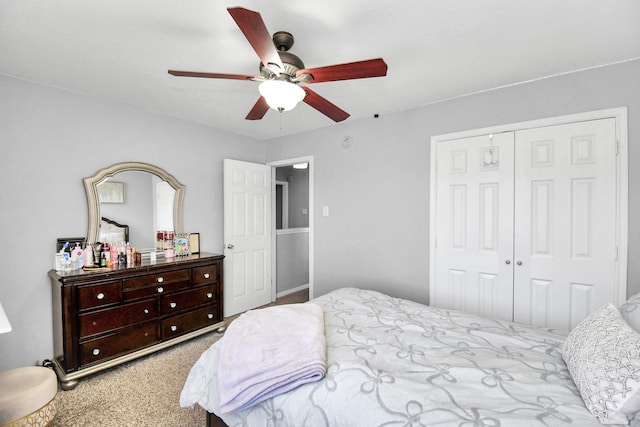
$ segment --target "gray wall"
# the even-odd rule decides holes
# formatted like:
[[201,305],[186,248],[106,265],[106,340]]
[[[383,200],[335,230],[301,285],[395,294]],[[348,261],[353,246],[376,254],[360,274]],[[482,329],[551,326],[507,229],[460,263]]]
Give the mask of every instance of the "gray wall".
[[[296,169],[291,166],[276,167],[276,179],[279,181],[284,181],[288,182],[288,191],[289,195],[288,202],[288,212],[289,228],[309,227],[309,217],[308,213],[309,203],[309,168],[305,169]],[[307,214],[303,214],[303,209],[307,209]]]
[[288,232],[287,230],[277,231],[276,242],[276,291],[277,295],[287,294],[294,290],[309,284],[309,235],[308,231],[300,231]]
[[[314,182],[314,261],[313,293],[317,296],[343,286],[361,286],[424,302],[428,301],[429,139],[433,135],[600,109],[629,106],[629,219],[629,293],[640,291],[640,265],[632,262],[640,253],[640,228],[634,220],[640,213],[640,169],[632,167],[640,158],[640,60],[482,93],[375,119],[342,122],[317,131],[273,140],[266,143],[139,111],[127,106],[96,101],[80,95],[0,76],[0,231],[10,239],[1,259],[0,299],[15,329],[10,333],[0,335],[0,369],[29,365],[52,356],[50,284],[45,273],[52,268],[55,239],[60,236],[85,236],[87,207],[81,179],[114,162],[141,161],[159,165],[186,185],[184,222],[186,231],[200,232],[203,251],[222,252],[222,158],[261,162],[314,155]],[[352,148],[344,150],[339,143],[346,134],[355,139]],[[330,216],[322,217],[322,206],[330,207]]]
[[34,84],[0,75],[0,232],[7,238],[6,248],[0,258],[0,299],[13,327],[13,332],[0,335],[0,369],[31,365],[53,356],[51,293],[47,272],[53,267],[56,237],[87,236],[87,205],[82,179],[111,164],[127,161],[151,162],[172,174],[186,187],[184,213],[185,231],[200,233],[202,251],[222,253],[223,235],[222,159],[229,158],[265,163],[265,142],[243,137],[137,110],[125,105],[96,101],[82,95]]
[[[311,291],[315,297],[343,286],[367,287],[423,302],[428,302],[429,218],[429,145],[431,136],[453,132],[603,109],[628,106],[629,164],[629,251],[628,294],[640,291],[640,264],[632,262],[640,255],[640,225],[635,220],[640,214],[640,169],[633,167],[640,159],[640,61],[636,61],[565,75],[491,91],[426,106],[398,114],[356,121],[348,121],[316,131],[270,141],[268,148],[268,161],[314,155],[314,199],[311,204],[314,211],[314,276]],[[347,134],[353,138],[353,147],[344,150],[339,143]],[[329,217],[322,217],[322,206],[329,206]]]

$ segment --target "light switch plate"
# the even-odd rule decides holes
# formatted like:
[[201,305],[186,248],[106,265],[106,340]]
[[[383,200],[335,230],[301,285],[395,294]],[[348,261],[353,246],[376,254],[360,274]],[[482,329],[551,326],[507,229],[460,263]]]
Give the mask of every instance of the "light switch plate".
[[329,215],[329,207],[327,206],[323,206],[323,208],[322,213],[324,217],[328,217]]

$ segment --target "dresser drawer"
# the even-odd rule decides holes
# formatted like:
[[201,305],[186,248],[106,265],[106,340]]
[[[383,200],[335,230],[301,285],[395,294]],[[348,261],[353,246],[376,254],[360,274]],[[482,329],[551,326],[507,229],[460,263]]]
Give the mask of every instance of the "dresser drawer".
[[218,283],[218,264],[214,264],[202,267],[198,267],[193,269],[193,282],[194,286],[208,284],[213,284]]
[[170,339],[215,323],[222,321],[221,310],[217,304],[194,311],[171,317],[162,321],[162,340]]
[[80,335],[80,339],[93,335],[145,321],[157,318],[157,303],[155,298],[134,303],[128,304],[108,309],[100,310],[79,315]]
[[79,348],[80,354],[80,365],[88,365],[106,359],[112,358],[153,344],[159,341],[157,322],[150,322],[121,330],[114,334],[80,344]]
[[214,304],[217,300],[217,285],[213,285],[187,291],[180,292],[167,295],[163,295],[160,299],[160,311],[161,315],[176,313],[195,307],[206,304]]
[[189,288],[190,284],[190,274],[189,270],[180,270],[159,274],[144,276],[132,279],[123,279],[124,300],[131,300],[183,289]]
[[116,281],[94,284],[87,286],[82,286],[78,287],[78,306],[79,310],[82,310],[99,307],[121,302],[122,296],[122,284],[120,280]]

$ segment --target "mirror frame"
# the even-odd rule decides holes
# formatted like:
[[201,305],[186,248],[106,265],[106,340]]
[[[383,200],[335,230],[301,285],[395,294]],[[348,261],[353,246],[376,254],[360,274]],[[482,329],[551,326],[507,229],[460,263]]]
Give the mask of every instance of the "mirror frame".
[[99,227],[101,214],[97,188],[97,185],[107,178],[112,177],[119,172],[130,171],[136,171],[147,172],[155,175],[167,182],[175,189],[175,194],[173,211],[174,233],[183,233],[183,210],[184,196],[186,187],[182,184],[172,175],[158,167],[147,163],[137,162],[124,162],[115,164],[100,170],[93,175],[83,179],[87,199],[88,211],[88,220],[87,243],[96,243],[99,233]]

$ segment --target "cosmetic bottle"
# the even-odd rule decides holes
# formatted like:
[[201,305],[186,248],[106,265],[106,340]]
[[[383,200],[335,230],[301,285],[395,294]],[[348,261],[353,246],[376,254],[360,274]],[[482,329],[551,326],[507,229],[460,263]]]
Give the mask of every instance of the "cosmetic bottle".
[[113,244],[111,245],[110,246],[110,261],[112,265],[112,266],[116,266],[119,264],[118,253],[118,249],[117,245]]
[[129,243],[127,242],[125,250],[126,258],[126,265],[129,266],[133,265],[132,249]]
[[94,263],[93,254],[93,248],[91,244],[87,244],[84,250],[84,266],[87,267],[93,267]]
[[75,270],[75,269],[79,269],[83,267],[84,265],[84,250],[81,248],[79,243],[76,243],[76,245],[72,251],[71,258],[72,266],[71,268]]

